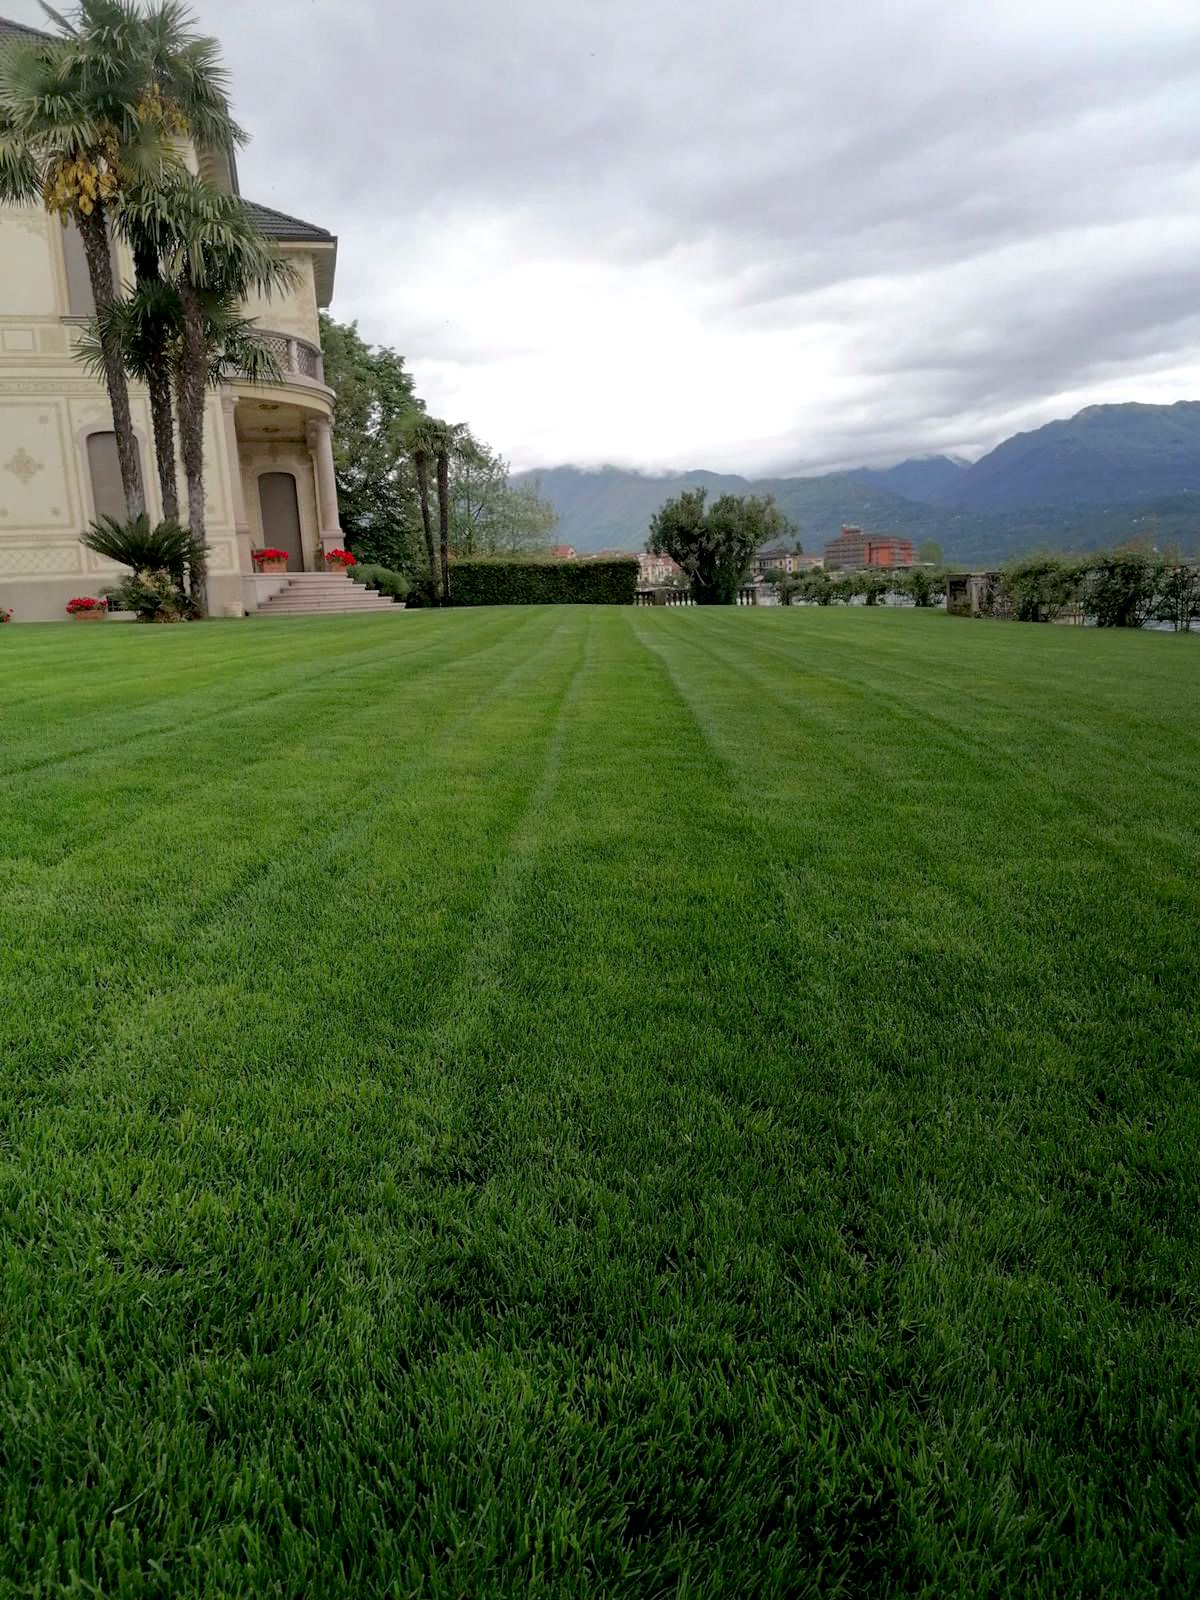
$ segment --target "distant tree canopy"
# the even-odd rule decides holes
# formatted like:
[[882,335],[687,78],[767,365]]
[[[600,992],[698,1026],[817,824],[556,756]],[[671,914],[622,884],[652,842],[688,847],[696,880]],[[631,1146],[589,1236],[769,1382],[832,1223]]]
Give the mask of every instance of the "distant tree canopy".
[[456,557],[524,553],[549,547],[559,519],[554,507],[541,496],[537,480],[516,485],[511,482],[509,465],[500,455],[466,431],[459,440],[451,460],[450,496],[451,548]]
[[326,382],[335,394],[333,445],[340,514],[349,545],[359,557],[395,570],[411,569],[420,562],[420,518],[415,479],[402,441],[401,426],[410,413],[424,409],[402,357],[390,348],[370,346],[362,338],[355,323],[343,324],[322,314],[321,332]]
[[690,490],[667,502],[652,518],[647,548],[650,553],[670,556],[687,575],[696,604],[733,604],[756,550],[795,532],[771,497],[722,495],[708,506],[705,488]]
[[[450,427],[429,416],[402,357],[390,348],[368,345],[354,323],[343,324],[323,314],[321,324],[326,380],[335,393],[334,454],[341,518],[349,546],[360,559],[408,574],[419,582],[430,579],[430,558],[424,531],[420,483],[422,468],[426,479],[425,496],[432,526],[441,522],[434,443],[444,438],[448,448],[447,492],[449,548],[453,557],[524,553],[549,546],[559,518],[534,481],[513,485],[507,463],[463,425]],[[417,444],[425,448],[420,461]]]
[[938,566],[943,562],[942,545],[936,540],[928,539],[921,542],[918,547],[918,558],[921,563]]

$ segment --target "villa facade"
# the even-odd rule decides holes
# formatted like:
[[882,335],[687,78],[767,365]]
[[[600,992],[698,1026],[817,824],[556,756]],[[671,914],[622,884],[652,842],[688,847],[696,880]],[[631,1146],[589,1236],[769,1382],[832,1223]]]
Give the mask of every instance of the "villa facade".
[[[116,581],[122,571],[83,548],[79,535],[98,514],[125,515],[109,405],[103,383],[88,376],[72,353],[93,308],[79,234],[39,208],[0,207],[0,608],[12,608],[16,621],[62,618],[67,600]],[[210,609],[214,615],[251,612],[280,582],[255,578],[250,550],[263,544],[288,549],[290,571],[319,571],[323,551],[341,544],[332,445],[333,394],[324,381],[318,314],[333,297],[337,239],[321,227],[246,201],[260,226],[298,270],[296,287],[246,308],[274,341],[285,375],[280,386],[227,385],[209,395],[205,424]],[[132,384],[130,397],[149,515],[162,515],[146,390]],[[226,155],[188,148],[191,167],[224,192],[240,193],[235,163]],[[33,31],[0,19],[0,49]],[[120,280],[132,281],[128,249],[117,241],[113,254]]]

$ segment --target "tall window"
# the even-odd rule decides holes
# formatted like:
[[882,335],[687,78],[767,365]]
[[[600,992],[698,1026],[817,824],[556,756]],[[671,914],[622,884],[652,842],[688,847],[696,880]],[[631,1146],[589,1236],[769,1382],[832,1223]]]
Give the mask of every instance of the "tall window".
[[[82,239],[76,223],[72,217],[62,229],[64,261],[68,295],[68,311],[71,316],[92,316],[95,309],[90,277]],[[110,237],[109,253],[115,285],[119,288],[121,281],[121,272],[115,241]]]
[[111,516],[124,523],[128,514],[121,476],[115,432],[108,431],[89,433],[86,442],[88,468],[96,517]]
[[74,219],[70,219],[62,230],[64,256],[68,294],[69,313],[73,316],[91,316],[94,312],[94,299],[82,239]]

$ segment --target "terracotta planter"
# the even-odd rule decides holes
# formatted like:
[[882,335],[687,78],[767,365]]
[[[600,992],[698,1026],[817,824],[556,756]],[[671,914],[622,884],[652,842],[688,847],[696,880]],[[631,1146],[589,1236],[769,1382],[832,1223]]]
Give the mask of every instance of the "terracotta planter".
[[264,574],[274,574],[286,572],[288,564],[287,558],[264,560],[259,563],[259,571]]
[[333,573],[344,574],[348,573],[350,569],[349,565],[344,563],[327,561],[325,564],[328,572]]
[[73,620],[81,622],[99,622],[107,620],[108,613],[106,608],[95,608],[87,610],[81,610],[71,614]]

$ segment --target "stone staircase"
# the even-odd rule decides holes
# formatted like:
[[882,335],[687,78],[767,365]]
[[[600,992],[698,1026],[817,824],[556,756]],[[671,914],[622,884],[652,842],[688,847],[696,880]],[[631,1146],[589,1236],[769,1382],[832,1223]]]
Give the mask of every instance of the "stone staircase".
[[289,575],[282,589],[260,604],[254,614],[260,617],[373,612],[401,609],[394,600],[355,582],[343,573],[300,573]]

